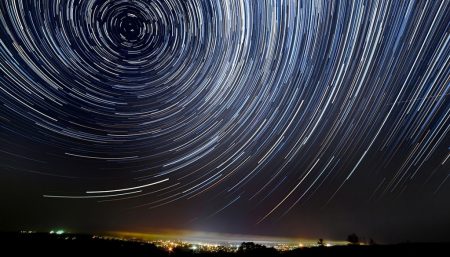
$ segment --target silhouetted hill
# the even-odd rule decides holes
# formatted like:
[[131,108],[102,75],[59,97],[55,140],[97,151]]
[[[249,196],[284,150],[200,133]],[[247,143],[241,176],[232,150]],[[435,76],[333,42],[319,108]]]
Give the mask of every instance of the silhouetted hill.
[[269,256],[292,257],[335,256],[344,256],[348,257],[357,256],[429,256],[450,256],[450,243],[408,243],[392,245],[376,245],[368,246],[356,245],[323,247],[308,247],[300,248],[290,251],[279,252],[273,248],[270,248],[250,242],[246,242],[242,244],[238,251],[234,252],[221,251],[215,252],[202,252],[194,251],[189,248],[177,247],[170,251],[150,243],[107,238],[88,235],[68,234],[59,235],[44,233],[0,233],[0,256],[131,256],[135,257],[142,256],[174,256],[179,257],[183,256],[202,257],[214,256],[233,257],[248,257],[252,256],[259,257]]

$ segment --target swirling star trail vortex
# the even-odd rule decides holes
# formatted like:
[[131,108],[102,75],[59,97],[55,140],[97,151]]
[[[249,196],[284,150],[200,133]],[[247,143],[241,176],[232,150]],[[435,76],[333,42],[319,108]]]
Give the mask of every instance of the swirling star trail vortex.
[[450,1],[376,1],[218,0],[59,0],[55,1],[5,0],[0,3],[0,130],[2,169],[17,173],[32,173],[48,179],[40,195],[56,204],[61,201],[90,201],[111,202],[144,211],[184,201],[195,201],[200,197],[216,203],[205,215],[221,216],[241,201],[250,204],[256,213],[255,223],[263,224],[298,210],[306,202],[319,201],[322,207],[334,202],[346,187],[354,187],[359,175],[369,180],[365,193],[375,200],[407,193],[410,185],[430,187],[431,193],[438,194],[448,188],[450,143]]

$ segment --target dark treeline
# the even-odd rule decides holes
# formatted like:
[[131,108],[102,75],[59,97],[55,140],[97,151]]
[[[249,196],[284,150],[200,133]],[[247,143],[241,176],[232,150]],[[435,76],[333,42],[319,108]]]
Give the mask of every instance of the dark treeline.
[[353,243],[347,245],[326,247],[320,244],[324,241],[319,239],[318,247],[305,247],[283,252],[261,245],[250,242],[243,242],[236,252],[219,251],[215,252],[208,252],[194,251],[187,247],[179,247],[175,248],[170,251],[145,242],[104,239],[100,238],[94,238],[88,235],[52,235],[45,233],[22,234],[18,233],[0,233],[0,256],[128,256],[132,257],[145,256],[163,257],[164,256],[182,257],[186,256],[197,257],[221,256],[226,257],[240,257],[253,256],[257,257],[272,256],[286,257],[335,256],[450,256],[450,244],[446,243],[408,243],[392,245],[360,245]]

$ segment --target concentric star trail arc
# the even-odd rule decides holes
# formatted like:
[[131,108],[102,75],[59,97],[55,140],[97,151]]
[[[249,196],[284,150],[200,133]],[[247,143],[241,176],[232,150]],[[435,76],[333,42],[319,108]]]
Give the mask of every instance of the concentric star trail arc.
[[357,183],[359,176],[371,176],[365,194],[372,199],[401,194],[412,184],[425,184],[438,193],[448,186],[450,126],[450,1],[392,1],[200,0],[61,0],[57,1],[7,0],[0,2],[0,122],[1,156],[16,164],[3,163],[1,167],[18,166],[17,170],[60,176],[61,181],[47,184],[42,194],[49,201],[70,201],[77,199],[108,198],[98,204],[125,202],[132,208],[154,208],[185,201],[213,200],[217,203],[205,216],[220,216],[241,202],[247,201],[257,210],[259,223],[295,210],[304,203],[315,199],[325,205],[338,200],[342,190]]

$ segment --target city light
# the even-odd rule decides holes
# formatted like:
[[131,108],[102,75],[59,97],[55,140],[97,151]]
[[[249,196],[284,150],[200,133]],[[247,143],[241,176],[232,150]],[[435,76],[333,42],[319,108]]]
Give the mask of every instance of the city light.
[[65,231],[61,229],[57,230],[52,230],[48,233],[52,234],[61,235],[65,233]]

